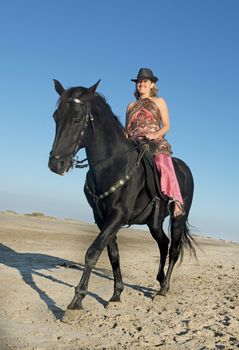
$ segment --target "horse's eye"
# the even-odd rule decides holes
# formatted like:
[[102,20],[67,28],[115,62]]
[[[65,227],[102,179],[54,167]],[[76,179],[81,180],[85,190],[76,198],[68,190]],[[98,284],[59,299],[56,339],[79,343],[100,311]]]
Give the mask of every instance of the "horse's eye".
[[76,120],[75,118],[73,122],[75,123],[73,124],[79,124],[81,120],[78,118]]

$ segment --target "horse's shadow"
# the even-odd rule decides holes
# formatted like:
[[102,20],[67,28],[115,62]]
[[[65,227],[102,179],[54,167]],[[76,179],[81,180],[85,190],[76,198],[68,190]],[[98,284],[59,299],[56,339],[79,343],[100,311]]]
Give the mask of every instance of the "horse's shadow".
[[[74,287],[73,285],[58,279],[50,275],[44,273],[40,270],[50,270],[54,268],[66,267],[67,268],[74,268],[81,271],[84,271],[84,265],[61,258],[39,253],[19,253],[11,248],[3,244],[0,244],[0,263],[15,269],[18,270],[24,282],[37,292],[41,300],[46,304],[48,308],[57,319],[61,319],[64,313],[64,311],[56,305],[55,301],[44,291],[38,286],[34,280],[34,276],[38,276],[49,280],[54,283],[58,283],[70,287]],[[138,285],[126,284],[126,286],[144,294],[147,297],[152,297],[152,295],[156,290]],[[95,268],[92,273],[102,278],[113,280],[111,271],[105,269]],[[88,292],[88,295],[96,299],[101,305],[106,306],[108,302],[95,293]]]

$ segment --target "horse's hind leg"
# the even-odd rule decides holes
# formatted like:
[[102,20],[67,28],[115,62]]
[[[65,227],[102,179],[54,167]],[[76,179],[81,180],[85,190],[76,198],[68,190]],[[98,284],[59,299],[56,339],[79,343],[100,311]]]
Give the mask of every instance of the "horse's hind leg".
[[117,240],[115,236],[109,243],[107,247],[108,251],[108,255],[111,263],[114,277],[114,291],[113,295],[109,301],[110,302],[120,302],[120,297],[122,292],[124,288],[121,272],[120,265],[119,253],[118,249]]
[[182,216],[172,219],[171,230],[171,243],[169,251],[169,265],[167,271],[166,276],[162,284],[161,283],[161,288],[159,292],[160,295],[166,295],[169,289],[170,285],[170,280],[172,273],[174,267],[179,257],[182,245],[182,238],[184,233],[185,221],[186,220],[185,216]]
[[162,225],[164,224],[162,222],[159,229],[160,230],[155,230],[152,226],[148,225],[150,232],[152,236],[156,241],[158,244],[158,245],[160,252],[160,261],[159,268],[157,276],[157,280],[158,280],[161,286],[164,281],[165,277],[164,270],[165,265],[168,252],[168,248],[169,240],[165,233],[164,233]]

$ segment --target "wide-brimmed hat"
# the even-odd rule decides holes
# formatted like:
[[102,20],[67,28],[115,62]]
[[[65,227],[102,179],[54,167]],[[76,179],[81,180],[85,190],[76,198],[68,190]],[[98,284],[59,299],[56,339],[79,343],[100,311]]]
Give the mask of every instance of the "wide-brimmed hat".
[[137,78],[133,79],[131,79],[131,81],[136,82],[140,80],[147,79],[152,80],[150,81],[157,82],[158,80],[159,79],[155,76],[154,75],[151,69],[145,68],[140,68],[139,72],[138,73]]

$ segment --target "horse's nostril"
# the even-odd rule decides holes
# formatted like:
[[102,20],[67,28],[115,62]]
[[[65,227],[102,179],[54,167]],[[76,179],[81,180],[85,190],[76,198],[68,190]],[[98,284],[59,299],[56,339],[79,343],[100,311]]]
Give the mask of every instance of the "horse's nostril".
[[64,161],[62,160],[59,162],[60,166],[60,167],[64,167]]

